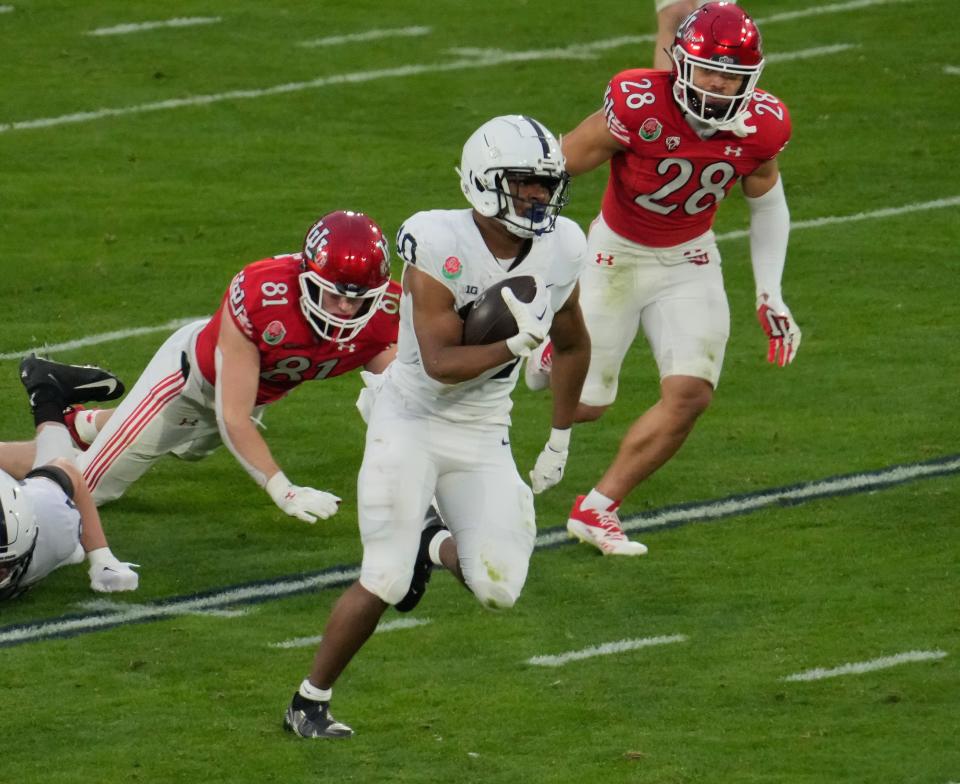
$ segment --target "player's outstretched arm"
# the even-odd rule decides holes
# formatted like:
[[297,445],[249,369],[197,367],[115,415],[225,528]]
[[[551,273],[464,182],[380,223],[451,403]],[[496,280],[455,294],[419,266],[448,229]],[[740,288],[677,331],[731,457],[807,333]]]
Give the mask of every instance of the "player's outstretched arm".
[[80,543],[86,554],[89,564],[89,575],[91,588],[98,592],[116,592],[137,590],[139,583],[139,575],[132,569],[139,564],[119,561],[110,550],[102,525],[99,512],[81,472],[71,460],[62,457],[49,462],[48,466],[59,469],[66,473],[73,487],[73,500],[81,519]]
[[751,259],[756,286],[756,303],[758,320],[768,339],[767,361],[782,367],[793,361],[801,341],[801,332],[789,309],[783,300],[781,287],[789,237],[790,217],[776,159],[771,159],[743,179],[743,188],[750,211],[750,243]]
[[551,377],[551,388],[553,392],[553,413],[551,434],[547,443],[541,452],[530,475],[532,490],[538,494],[554,486],[562,479],[569,452],[571,428],[590,360],[590,341],[579,304],[579,283],[554,317],[550,331],[550,338],[553,345],[553,367]]
[[597,168],[625,148],[610,132],[603,111],[599,110],[586,118],[572,131],[561,137],[561,148],[566,160],[566,171],[573,177]]
[[241,333],[225,308],[222,318],[220,333],[215,356],[217,369],[216,390],[216,412],[221,438],[242,466],[260,486],[264,488],[279,508],[289,515],[310,523],[329,518],[337,511],[340,498],[330,493],[292,484],[282,472],[251,418],[256,401],[260,368],[259,349]]

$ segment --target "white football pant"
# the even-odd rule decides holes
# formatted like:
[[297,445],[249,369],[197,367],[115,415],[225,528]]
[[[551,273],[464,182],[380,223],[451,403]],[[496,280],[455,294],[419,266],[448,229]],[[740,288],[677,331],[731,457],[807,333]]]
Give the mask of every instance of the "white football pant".
[[615,401],[622,364],[641,324],[658,367],[660,378],[672,375],[685,375],[706,379],[716,388],[719,379],[730,327],[729,308],[723,282],[720,254],[712,231],[684,244],[667,248],[649,248],[615,234],[599,216],[592,225],[588,237],[587,266],[580,278],[581,293],[580,302],[591,341],[591,359],[580,402],[594,406],[607,406]]
[[457,424],[409,412],[389,381],[377,392],[367,433],[364,457],[358,479],[359,526],[364,549],[360,580],[362,586],[391,605],[403,599],[410,586],[426,510],[435,495],[440,512],[456,540],[461,568],[469,588],[481,603],[492,608],[509,608],[515,603],[525,582],[536,535],[532,493],[517,472],[509,443],[509,431],[506,426]]
[[118,498],[163,455],[172,454],[187,460],[200,459],[215,450],[221,442],[216,418],[214,388],[202,378],[195,356],[195,337],[207,321],[201,320],[184,326],[171,335],[162,345],[89,448],[78,456],[77,461],[98,505]]

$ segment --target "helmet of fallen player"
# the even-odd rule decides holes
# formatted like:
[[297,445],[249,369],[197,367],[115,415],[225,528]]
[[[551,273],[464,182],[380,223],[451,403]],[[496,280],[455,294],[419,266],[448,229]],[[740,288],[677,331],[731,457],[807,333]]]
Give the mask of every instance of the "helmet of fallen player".
[[[300,303],[303,313],[318,334],[325,339],[341,342],[350,342],[377,312],[389,282],[390,268],[388,243],[380,227],[364,213],[350,211],[335,211],[323,216],[313,223],[305,236],[299,280],[301,292]],[[347,297],[359,301],[360,308],[352,315],[345,315],[331,311],[324,303],[324,293],[336,298]]]
[[[525,238],[539,236],[553,230],[560,211],[566,203],[569,177],[565,171],[565,160],[557,140],[547,128],[531,117],[520,115],[493,117],[473,133],[464,145],[460,167],[456,170],[460,177],[462,191],[475,210],[481,215],[497,219],[514,235]],[[542,185],[550,196],[545,202],[521,199],[510,192],[510,183],[519,184],[532,181]]]
[[0,470],[0,600],[9,598],[21,592],[20,584],[32,559],[39,531],[37,525],[33,505],[23,492],[23,485],[4,471]]
[[[711,2],[696,10],[683,21],[678,29],[671,54],[674,64],[674,97],[682,109],[704,124],[715,127],[729,123],[747,111],[764,64],[760,33],[751,17],[735,4],[726,2]],[[714,92],[696,85],[695,79],[698,69],[717,72],[740,79],[739,88],[732,94]]]

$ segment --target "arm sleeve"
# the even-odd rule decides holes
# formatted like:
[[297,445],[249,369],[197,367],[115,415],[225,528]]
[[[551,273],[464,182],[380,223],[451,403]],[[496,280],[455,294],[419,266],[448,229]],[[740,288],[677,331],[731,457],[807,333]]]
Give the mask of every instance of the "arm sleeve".
[[767,193],[755,198],[746,198],[751,213],[750,230],[750,250],[757,295],[764,293],[776,298],[781,298],[781,282],[785,264],[790,224],[790,217],[781,179],[778,175],[775,185]]

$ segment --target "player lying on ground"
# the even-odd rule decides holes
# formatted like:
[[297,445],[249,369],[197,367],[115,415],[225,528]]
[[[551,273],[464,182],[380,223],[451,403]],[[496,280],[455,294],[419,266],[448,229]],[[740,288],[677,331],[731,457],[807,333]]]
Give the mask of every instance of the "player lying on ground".
[[23,449],[17,444],[0,444],[0,600],[17,597],[59,567],[88,559],[91,588],[98,592],[132,591],[138,587],[139,576],[130,568],[136,564],[121,562],[110,551],[95,503],[73,459],[73,446],[62,414],[66,407],[83,401],[115,399],[123,393],[123,386],[113,375],[96,367],[64,365],[31,356],[24,359],[20,366],[20,377],[27,391],[36,426],[35,457],[32,465],[23,465]]

